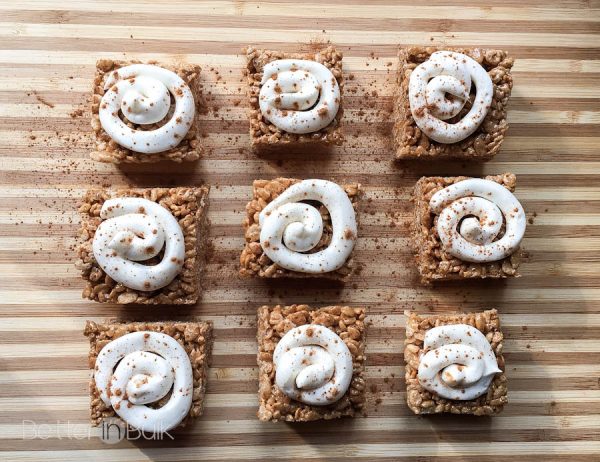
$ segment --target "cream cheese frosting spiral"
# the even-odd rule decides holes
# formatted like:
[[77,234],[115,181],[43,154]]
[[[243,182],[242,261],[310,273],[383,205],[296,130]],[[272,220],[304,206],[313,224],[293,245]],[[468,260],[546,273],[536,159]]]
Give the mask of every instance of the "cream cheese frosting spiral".
[[[491,262],[500,260],[509,256],[517,250],[524,236],[526,225],[526,217],[523,207],[513,194],[505,187],[493,181],[484,179],[467,179],[449,186],[435,193],[430,200],[430,209],[438,215],[437,228],[438,234],[445,250],[452,255],[462,260],[472,262]],[[505,224],[503,236],[495,241]]]
[[[471,135],[480,125],[490,109],[494,93],[492,80],[483,67],[475,60],[464,54],[448,51],[439,51],[432,54],[429,59],[418,66],[412,71],[409,81],[409,100],[412,114],[416,124],[429,138],[441,143],[456,143]],[[455,123],[447,123],[446,120],[458,115],[469,99],[472,82],[476,87],[476,93],[471,108],[463,118]]]
[[[99,116],[102,127],[113,140],[120,145],[136,152],[150,154],[166,151],[177,146],[186,135],[193,121],[195,113],[194,97],[188,85],[174,72],[154,65],[134,64],[117,69],[109,74],[104,85],[105,93],[100,103]],[[139,125],[156,124],[169,115],[169,120],[161,127],[151,130],[135,130],[126,125],[120,117],[120,113],[129,122]],[[171,115],[171,96],[176,103]]]
[[281,130],[296,134],[303,134],[315,132],[328,126],[334,119],[339,109],[340,103],[340,90],[337,80],[330,70],[322,64],[315,61],[291,59],[283,59],[270,62],[264,66],[259,95],[259,106],[263,116]]
[[474,399],[486,393],[496,373],[500,372],[496,358],[490,344],[484,335],[477,328],[464,324],[437,326],[426,332],[423,347],[424,354],[420,358],[418,373],[419,383],[426,389],[446,399],[459,400],[469,400]]
[[[101,398],[107,406],[111,406],[122,419],[134,428],[149,432],[158,433],[167,431],[177,426],[189,412],[193,395],[193,375],[190,359],[183,347],[173,338],[165,334],[151,331],[140,331],[127,334],[108,343],[100,352],[96,360],[94,379]],[[166,397],[171,392],[167,402],[160,409],[147,406]]]
[[342,339],[335,333],[325,326],[314,324],[307,324],[290,329],[279,341],[272,356],[276,371],[275,383],[286,395],[295,400],[312,405],[327,405],[338,401],[348,390],[352,377],[353,369],[351,353]]
[[[176,218],[168,210],[157,203],[143,198],[123,197],[106,200],[103,205],[100,214],[102,221],[95,232],[92,247],[96,261],[111,278],[129,288],[142,291],[151,291],[167,286],[182,269],[185,257],[185,246],[183,232]],[[161,261],[155,265],[146,265],[139,262],[148,260],[158,255],[164,247],[164,253]]]
[[[343,266],[353,250],[357,233],[357,226],[355,212],[351,202],[344,190],[337,184],[326,180],[310,179],[292,185],[265,207],[259,215],[260,233],[260,243],[266,255],[279,266],[294,271],[317,274],[334,271]],[[319,242],[323,234],[323,220],[318,209],[303,201],[318,201],[328,209],[331,219],[332,229],[331,243],[324,249],[313,253],[302,253],[312,250]]]

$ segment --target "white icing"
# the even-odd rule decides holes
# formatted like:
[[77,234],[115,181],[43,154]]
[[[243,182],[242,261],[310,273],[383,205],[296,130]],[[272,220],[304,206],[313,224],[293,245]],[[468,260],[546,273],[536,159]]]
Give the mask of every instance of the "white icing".
[[[100,103],[99,115],[101,124],[108,135],[120,145],[136,152],[151,154],[166,151],[177,146],[186,135],[193,121],[195,113],[194,97],[189,87],[176,73],[154,65],[135,64],[120,68],[110,73],[106,79],[104,87],[106,91]],[[171,95],[175,101],[175,106],[169,119],[164,125],[153,130],[135,130],[127,126],[119,116],[120,112],[126,120],[139,125],[153,124],[162,121],[171,111]]]
[[500,372],[496,358],[490,344],[486,338],[477,328],[464,324],[456,324],[435,327],[426,332],[423,349],[424,353],[420,358],[418,373],[419,383],[426,389],[446,399],[459,400],[472,400],[486,393],[496,373]]
[[[93,239],[93,253],[99,265],[112,279],[130,288],[142,291],[151,291],[167,286],[182,269],[185,257],[185,246],[183,232],[177,220],[170,211],[155,202],[143,198],[124,197],[106,200],[99,214],[103,220],[99,225]],[[150,259],[158,255],[164,246],[164,254],[162,259],[157,265],[145,265],[138,262]]]
[[283,59],[270,62],[264,66],[259,97],[259,106],[263,116],[281,130],[296,134],[303,134],[315,132],[328,126],[334,119],[339,109],[340,103],[340,90],[337,80],[328,68],[322,64],[315,61],[288,59]]
[[[111,406],[120,417],[131,426],[144,431],[158,433],[167,431],[177,426],[188,413],[191,406],[193,393],[193,375],[190,360],[185,350],[175,339],[162,333],[147,331],[140,331],[127,334],[108,343],[100,352],[96,360],[94,380],[101,398],[107,406]],[[168,395],[169,391],[173,392],[166,403],[161,408],[152,408],[146,405],[154,403]]]
[[[412,114],[416,124],[429,138],[442,143],[455,143],[464,139],[473,133],[483,121],[490,108],[494,92],[493,82],[483,67],[475,60],[463,54],[447,51],[440,51],[432,54],[429,59],[418,66],[412,71],[409,81],[409,100]],[[445,122],[459,113],[469,99],[472,81],[476,87],[476,93],[471,109],[460,121],[452,124]],[[447,94],[452,95],[451,99],[447,98]]]
[[352,377],[353,369],[351,353],[345,343],[336,333],[324,326],[315,324],[310,324],[293,328],[282,337],[275,348],[273,359],[276,371],[276,384],[286,395],[295,400],[312,405],[326,405],[338,401],[348,390]]
[[[522,206],[513,194],[503,186],[491,180],[479,179],[468,179],[449,186],[435,193],[430,200],[430,209],[438,215],[437,230],[444,249],[452,255],[464,261],[475,262],[491,262],[500,260],[514,253],[519,246],[524,236],[526,225],[526,216]],[[494,241],[501,230],[503,222],[505,226],[504,236]]]
[[[325,180],[311,179],[302,181],[291,186],[264,208],[259,215],[261,245],[266,255],[281,267],[295,271],[314,274],[334,271],[343,266],[353,250],[357,234],[357,228],[355,212],[351,202],[344,190],[339,185]],[[332,226],[332,235],[330,244],[324,249],[314,253],[304,253],[314,248],[319,242],[323,233],[323,222],[320,212],[313,206],[302,201],[319,201],[329,210]]]

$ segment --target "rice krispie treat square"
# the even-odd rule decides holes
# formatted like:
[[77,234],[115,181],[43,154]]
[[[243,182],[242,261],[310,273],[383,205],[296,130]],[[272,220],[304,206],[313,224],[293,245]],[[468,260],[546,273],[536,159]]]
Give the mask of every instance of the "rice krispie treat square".
[[[129,334],[139,332],[154,332],[164,334],[175,340],[185,351],[191,365],[193,386],[191,406],[178,426],[184,426],[202,414],[207,378],[208,363],[212,346],[212,324],[208,322],[176,322],[172,321],[156,322],[131,322],[109,321],[99,324],[92,321],[87,321],[83,334],[89,339],[90,347],[88,358],[89,367],[92,372],[89,389],[91,398],[90,409],[91,423],[96,426],[102,424],[103,420],[117,415],[113,406],[105,403],[95,381],[95,375],[101,367],[109,367],[110,365],[97,363],[98,356],[103,348],[112,342]],[[147,405],[154,409],[161,408],[171,399],[172,391],[165,396]],[[127,352],[123,349],[123,354],[118,355],[119,346],[112,344],[114,349],[116,365]],[[143,385],[148,383],[148,376],[140,383],[134,383],[134,388],[143,389]],[[128,396],[123,395],[123,401],[118,405],[132,407],[133,403],[127,403]],[[144,334],[144,341],[149,343],[149,334]],[[152,353],[152,349],[138,350],[133,351],[148,352]],[[140,374],[144,374],[141,363],[138,368]],[[175,365],[170,364],[177,375]],[[162,357],[168,362],[170,357]],[[134,376],[130,381],[136,381]]]
[[[399,49],[399,66],[394,107],[394,121],[393,134],[397,159],[432,159],[451,158],[481,160],[488,160],[498,153],[508,127],[506,116],[506,109],[513,85],[511,70],[515,60],[503,50],[472,48],[467,49],[459,48],[410,47]],[[480,64],[491,79],[493,87],[493,94],[490,105],[483,120],[477,129],[467,137],[457,142],[445,143],[433,140],[418,127],[411,109],[409,95],[409,80],[415,68],[430,59],[432,54],[441,51],[455,52],[468,56]],[[470,97],[457,114],[445,121],[451,124],[461,121],[470,110],[475,99],[474,94],[475,82],[472,82]],[[459,98],[453,97],[444,102],[450,104],[456,104]],[[435,110],[433,103],[427,110]]]
[[[422,177],[416,184],[413,192],[414,214],[414,219],[412,223],[412,244],[418,269],[422,283],[427,284],[437,281],[457,280],[464,279],[502,278],[519,277],[518,268],[520,264],[522,252],[518,247],[509,255],[496,261],[482,262],[467,261],[453,255],[443,244],[439,234],[438,223],[439,216],[431,207],[430,202],[435,193],[459,182],[469,179],[468,177]],[[485,179],[503,186],[509,192],[514,192],[516,187],[516,176],[510,172],[505,174],[485,177]],[[506,230],[506,216],[504,216],[500,233],[493,240],[498,241],[504,234]],[[521,208],[521,221],[526,220]],[[486,199],[491,197],[486,194]],[[459,207],[461,202],[456,202]],[[484,216],[480,217],[485,220]]]
[[[77,265],[86,283],[82,296],[99,302],[123,304],[196,304],[201,292],[200,279],[206,245],[207,229],[208,186],[193,187],[108,190],[88,190],[78,211],[83,215],[80,232],[81,242],[79,247]],[[102,223],[116,218],[105,220],[100,215],[106,201],[120,198],[140,198],[160,205],[171,215],[179,226],[183,237],[183,245],[179,243],[179,238],[173,238],[181,253],[181,257],[172,257],[167,261],[166,252],[172,251],[168,239],[158,248],[149,247],[145,250],[150,253],[139,258],[137,262],[143,265],[177,265],[176,274],[170,282],[161,287],[151,285],[148,281],[139,289],[128,286],[123,282],[119,282],[114,278],[127,275],[122,269],[111,277],[98,262],[93,250],[94,239],[98,228]],[[135,232],[138,238],[151,238],[132,228],[128,231],[126,227],[119,232]],[[132,216],[150,212],[141,207]],[[157,277],[162,277],[167,273],[157,268]],[[148,232],[157,235],[157,228]],[[132,240],[127,238],[128,244]]]
[[[118,73],[120,69],[131,65],[144,63],[136,60],[124,61],[102,59],[96,62],[96,71],[93,85],[91,125],[95,134],[95,150],[90,153],[92,160],[110,163],[148,163],[166,160],[177,162],[198,160],[204,153],[200,142],[201,136],[198,120],[201,106],[202,94],[201,86],[199,77],[201,69],[199,65],[189,64],[166,65],[151,61],[146,64],[160,67],[177,74],[189,88],[193,96],[195,112],[189,123],[189,128],[183,137],[176,136],[179,141],[176,145],[159,152],[149,154],[135,151],[119,144],[109,135],[103,127],[100,120],[100,109],[103,97],[107,91],[104,87],[108,78],[117,76],[114,80],[119,81]],[[139,124],[125,118],[121,113],[120,117],[129,128],[136,131],[151,131],[159,129],[168,123],[174,112],[174,97],[171,93],[171,107],[165,117],[155,123],[147,124]],[[150,106],[154,107],[155,103],[151,101]],[[135,78],[128,81],[134,82]]]
[[[364,374],[366,361],[365,352],[365,309],[345,306],[331,306],[315,309],[306,305],[276,306],[263,306],[258,309],[258,353],[257,360],[259,368],[259,403],[258,418],[263,421],[275,421],[302,422],[343,417],[352,417],[363,413],[366,401],[365,394],[366,384]],[[352,375],[349,387],[339,400],[331,404],[322,405],[308,404],[289,397],[276,385],[276,368],[273,357],[278,344],[289,330],[311,324],[311,328],[318,329],[315,325],[324,326],[341,338],[348,349],[352,358]]]
[[[404,312],[407,317],[404,357],[406,365],[405,375],[408,407],[416,414],[430,414],[445,413],[481,415],[492,415],[501,412],[507,401],[507,379],[505,373],[505,362],[502,354],[504,337],[500,327],[500,320],[496,309],[475,313],[462,314],[458,313],[422,316],[413,312]],[[443,345],[434,345],[438,350],[431,348],[427,351],[423,344],[427,339],[427,332],[440,326],[447,326],[464,324],[482,333],[491,348],[491,356],[495,358],[498,368],[486,391],[481,396],[467,400],[446,399],[424,388],[419,380],[421,361],[428,361],[424,355],[432,351],[435,357],[445,356],[449,350],[441,350],[440,347],[450,347],[452,334],[442,333],[441,336]],[[437,373],[443,377],[447,372],[451,375],[455,371],[448,371],[449,367],[457,367],[459,371],[465,370],[463,364],[454,364]],[[474,331],[467,331],[467,339],[476,336]],[[462,394],[466,391],[458,389],[457,394]],[[426,363],[425,367],[436,367]],[[484,353],[480,353],[479,358],[484,357]],[[465,362],[463,356],[460,363]]]
[[[253,185],[253,198],[246,206],[246,217],[244,221],[245,237],[246,242],[240,257],[241,268],[239,273],[243,276],[267,278],[279,278],[283,277],[298,278],[318,277],[342,281],[346,279],[357,270],[357,265],[351,254],[341,267],[333,271],[328,272],[312,273],[297,271],[285,268],[272,261],[267,255],[260,241],[261,226],[259,217],[262,210],[291,187],[301,182],[303,180],[284,178],[278,178],[273,180],[254,180]],[[315,247],[304,253],[315,253],[323,250],[331,244],[333,232],[331,216],[327,208],[322,204],[311,203],[319,209],[323,223],[323,233]],[[358,225],[360,199],[362,194],[362,188],[360,184],[347,184],[341,186],[346,194],[356,214],[356,225]],[[355,232],[345,232],[343,237],[350,241],[355,240],[357,236]]]
[[[320,143],[326,145],[341,145],[343,141],[341,122],[343,112],[341,95],[343,90],[342,53],[330,46],[319,51],[307,53],[286,53],[278,51],[265,50],[248,47],[243,50],[246,56],[247,64],[246,74],[249,86],[250,110],[250,134],[252,146],[256,149],[275,148],[292,144]],[[300,60],[313,61],[326,67],[330,72],[329,77],[323,80],[322,85],[308,90],[314,92],[315,102],[311,99],[301,100],[293,96],[304,90],[303,85],[309,78],[310,69],[292,84],[293,88],[286,88],[287,83],[277,81],[279,72],[286,75],[297,70],[293,64],[287,73],[281,68],[270,73],[267,77],[275,82],[273,97],[278,100],[273,108],[267,110],[268,114],[263,114],[260,105],[260,95],[263,85],[272,83],[267,80],[263,81],[265,67],[276,60]],[[283,127],[285,122],[279,126],[268,120],[279,107],[283,108],[287,102],[286,98],[290,98],[290,107],[283,111],[283,119],[295,112],[315,110],[317,114],[302,122],[318,127],[324,125],[318,121],[332,120],[325,126],[306,133],[293,133]],[[336,79],[332,88],[329,81]],[[316,69],[317,74],[324,69]],[[299,113],[300,118],[305,117]],[[338,111],[334,111],[336,105]]]

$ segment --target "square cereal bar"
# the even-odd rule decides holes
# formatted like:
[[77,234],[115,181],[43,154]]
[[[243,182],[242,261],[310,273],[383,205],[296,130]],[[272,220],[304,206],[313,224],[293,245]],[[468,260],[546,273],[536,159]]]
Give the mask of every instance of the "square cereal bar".
[[[258,309],[258,353],[257,360],[259,368],[259,403],[258,418],[263,421],[275,421],[302,422],[343,417],[352,417],[364,412],[366,387],[364,373],[366,360],[365,353],[365,308],[353,308],[345,306],[331,306],[315,309],[306,305],[276,306],[263,306]],[[275,383],[275,367],[273,361],[273,353],[278,342],[291,328],[308,324],[319,324],[325,326],[341,337],[346,344],[352,356],[353,374],[349,388],[339,401],[325,406],[310,405],[293,400],[283,393]]]
[[[412,225],[412,244],[419,273],[423,283],[428,284],[434,281],[440,281],[479,278],[498,278],[519,277],[518,270],[521,258],[521,251],[517,250],[511,255],[501,260],[493,262],[481,263],[462,261],[444,250],[437,231],[437,216],[432,211],[429,203],[431,198],[436,192],[460,181],[467,179],[469,177],[422,177],[416,184],[413,194],[414,210],[414,219]],[[513,193],[516,186],[516,176],[510,172],[502,175],[484,177],[486,180],[490,180],[502,185]]]
[[[194,98],[196,110],[192,124],[185,136],[176,147],[160,153],[148,154],[136,152],[118,144],[107,134],[100,123],[99,112],[101,100],[105,93],[104,84],[107,74],[116,71],[120,68],[134,64],[141,64],[141,61],[134,60],[130,61],[118,61],[106,59],[97,61],[93,88],[91,125],[95,134],[95,148],[90,155],[93,160],[117,164],[122,163],[142,163],[157,162],[163,160],[169,160],[177,162],[188,161],[194,161],[200,158],[203,153],[200,143],[201,136],[198,121],[202,96],[199,78],[201,67],[193,64],[165,65],[150,60],[147,64],[155,65],[174,72],[183,79],[190,89]],[[142,125],[134,124],[128,121],[127,125],[136,130],[154,130],[165,124],[162,121],[152,125]]]
[[[469,49],[425,47],[410,47],[399,49],[399,66],[395,98],[393,135],[397,159],[432,159],[449,158],[483,160],[490,160],[499,150],[508,127],[506,116],[506,108],[513,85],[511,71],[514,61],[505,51],[500,50],[475,48]],[[411,112],[408,87],[411,73],[417,66],[426,61],[434,52],[446,50],[461,53],[474,59],[486,70],[492,81],[494,88],[494,94],[490,108],[481,125],[470,135],[461,141],[449,144],[444,144],[428,138],[416,124]],[[467,113],[471,106],[469,102],[456,117],[449,119],[449,123],[459,120]]]
[[[91,190],[86,193],[79,211],[82,215],[82,222],[80,231],[82,242],[79,248],[77,265],[86,284],[82,297],[101,302],[124,304],[195,304],[200,296],[200,273],[206,246],[206,222],[209,187],[193,187],[110,190]],[[92,250],[92,245],[97,227],[103,221],[100,215],[101,208],[106,200],[118,197],[139,197],[158,203],[171,212],[178,222],[183,232],[185,247],[185,257],[182,270],[167,286],[151,291],[142,291],[129,288],[113,280],[99,265]],[[143,262],[151,264],[160,262],[159,255]]]
[[[313,274],[290,270],[273,263],[265,253],[260,243],[260,234],[259,215],[263,208],[281,194],[292,185],[303,180],[284,178],[278,178],[273,180],[254,180],[253,185],[253,198],[246,206],[246,217],[244,221],[245,237],[246,242],[240,258],[241,269],[239,273],[243,276],[256,276],[264,278],[279,278],[283,277],[302,278],[317,277],[338,280],[345,280],[358,269],[351,255],[341,268],[328,273]],[[323,218],[323,237],[311,253],[322,250],[329,245],[332,232],[331,220],[326,208],[321,205],[320,211]],[[349,198],[354,208],[358,222],[359,218],[358,211],[362,190],[360,184],[347,184],[342,186]]]
[[[503,344],[503,334],[500,328],[500,322],[497,309],[476,313],[461,314],[457,313],[425,316],[421,316],[413,312],[406,312],[407,319],[404,356],[406,367],[405,376],[407,391],[407,405],[416,414],[452,413],[457,414],[490,415],[499,413],[508,401],[507,394],[507,379],[504,372],[505,368],[504,358],[502,354]],[[489,342],[496,358],[498,366],[503,371],[495,374],[487,393],[474,399],[465,401],[445,399],[423,388],[419,382],[417,375],[426,332],[434,327],[454,324],[467,324],[479,330]]]
[[[208,322],[175,322],[171,321],[159,322],[129,322],[109,321],[101,324],[91,321],[87,321],[83,334],[89,339],[90,347],[88,358],[89,369],[95,372],[96,364],[96,359],[103,347],[112,341],[126,334],[139,331],[149,331],[162,333],[174,338],[184,349],[190,358],[193,375],[193,395],[191,409],[179,426],[184,426],[188,423],[202,414],[207,378],[208,363],[212,346],[212,324]],[[114,409],[104,403],[97,388],[92,374],[90,385],[91,402],[90,407],[92,425],[99,426],[103,419],[116,416]],[[169,399],[165,397],[157,403],[161,405]]]
[[324,65],[330,70],[337,81],[340,89],[340,95],[343,91],[342,53],[330,46],[319,51],[306,53],[286,53],[278,51],[264,50],[248,47],[243,50],[246,55],[247,65],[246,73],[249,86],[249,94],[251,110],[250,115],[250,134],[252,146],[257,149],[275,148],[279,146],[302,145],[309,143],[320,143],[326,145],[341,145],[343,141],[342,129],[340,123],[343,113],[342,101],[339,102],[339,108],[335,117],[329,125],[317,131],[304,134],[289,133],[279,128],[264,118],[259,107],[259,97],[264,66],[272,61],[284,59],[293,59],[315,61]]

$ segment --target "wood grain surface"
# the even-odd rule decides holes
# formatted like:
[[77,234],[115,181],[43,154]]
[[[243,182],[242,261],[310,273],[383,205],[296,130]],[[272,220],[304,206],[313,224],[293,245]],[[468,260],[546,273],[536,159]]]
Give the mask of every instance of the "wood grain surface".
[[[411,1],[318,0],[258,2],[234,1],[24,1],[0,0],[0,437],[0,459],[24,461],[141,460],[212,460],[515,461],[534,460],[599,461],[600,443],[600,79],[600,4],[597,0]],[[211,184],[210,239],[212,245],[202,302],[192,307],[122,307],[81,300],[82,282],[74,266],[79,198],[89,186],[201,185]],[[106,446],[88,426],[87,341],[82,335],[85,319],[101,320],[110,317],[134,320],[198,318],[215,322],[216,338],[204,417],[175,436],[175,441],[135,441]],[[513,95],[509,107],[510,130],[499,155],[490,163],[395,163],[389,142],[391,101],[398,45],[426,44],[501,47],[515,55]],[[304,425],[264,424],[257,421],[255,313],[261,303],[293,303],[366,305],[371,323],[368,333],[368,417]],[[239,279],[237,260],[244,242],[241,222],[253,179],[281,176],[362,182],[368,195],[355,253],[365,270],[344,286]],[[410,191],[419,176],[429,174],[493,174],[508,171],[518,174],[518,193],[530,220],[524,244],[527,255],[520,280],[476,282],[426,288],[419,285],[409,250]],[[89,101],[95,61],[102,57],[200,63],[208,111],[201,116],[208,156],[194,165],[166,164],[117,167],[89,160],[91,140]],[[504,325],[510,403],[500,416],[491,418],[416,417],[406,408],[403,361],[404,309],[433,312],[478,310],[497,306]],[[248,44],[290,51],[310,49],[329,40],[344,52],[346,144],[326,156],[292,152],[278,158],[258,158],[250,152],[241,48]]]

